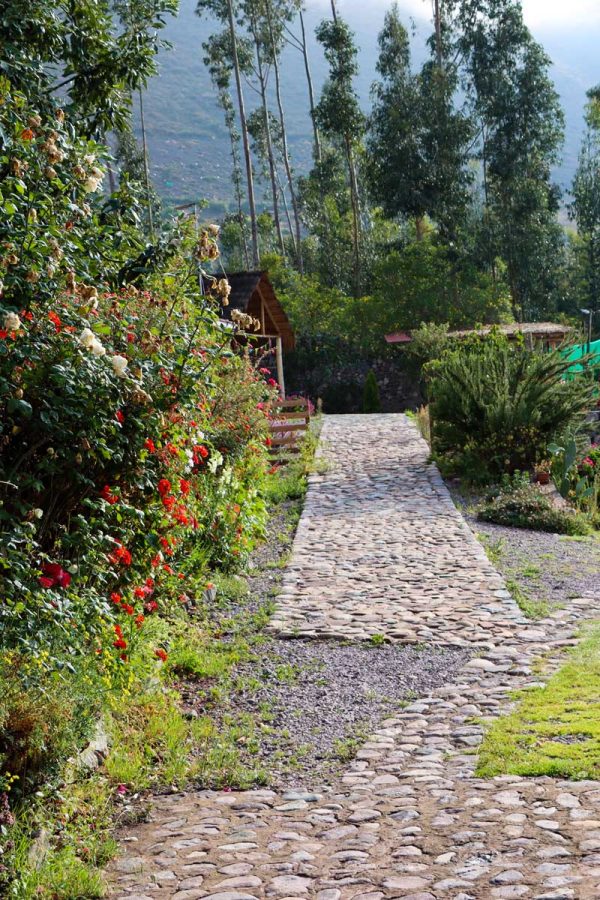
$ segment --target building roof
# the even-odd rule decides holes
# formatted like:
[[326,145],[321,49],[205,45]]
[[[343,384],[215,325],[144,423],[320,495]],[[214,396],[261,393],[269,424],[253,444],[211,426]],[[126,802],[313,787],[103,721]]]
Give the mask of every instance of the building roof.
[[396,332],[391,334],[385,335],[385,339],[387,343],[392,344],[396,344],[409,343],[413,340],[410,334],[406,332]]
[[227,274],[227,279],[231,287],[229,306],[221,308],[221,317],[225,320],[230,320],[232,310],[238,310],[261,320],[264,326],[263,333],[270,336],[278,336],[282,338],[283,349],[293,350],[295,346],[295,336],[289,320],[281,304],[277,298],[269,278],[267,271],[243,271]]
[[458,338],[465,337],[472,334],[486,335],[490,333],[493,328],[509,337],[515,337],[520,334],[536,336],[541,338],[546,337],[564,337],[576,330],[571,326],[549,322],[535,322],[533,323],[515,323],[495,325],[488,325],[475,329],[468,329],[449,332],[449,337]]

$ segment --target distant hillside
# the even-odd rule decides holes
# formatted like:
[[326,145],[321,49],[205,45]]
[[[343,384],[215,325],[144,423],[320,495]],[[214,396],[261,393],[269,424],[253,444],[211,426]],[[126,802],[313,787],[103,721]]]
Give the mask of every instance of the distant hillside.
[[[158,190],[168,203],[180,204],[203,198],[209,201],[212,213],[226,210],[231,202],[231,170],[228,138],[203,61],[202,43],[216,28],[194,14],[195,0],[181,0],[180,15],[167,27],[166,36],[174,47],[160,56],[160,75],[153,80],[144,98],[152,171]],[[536,38],[541,41],[554,62],[553,74],[564,105],[567,118],[567,132],[563,162],[555,175],[562,187],[569,184],[575,169],[582,128],[582,113],[587,89],[600,81],[600,58],[597,52],[600,28],[593,26],[589,29],[536,31]],[[300,54],[290,48],[285,55],[283,66],[284,95],[294,167],[304,173],[310,165],[311,129],[307,111],[306,83]],[[366,110],[369,105],[369,90],[375,75],[377,36],[388,4],[383,0],[365,4],[360,0],[341,0],[341,12],[355,31],[360,51],[361,72],[356,85]],[[313,39],[312,65],[315,84],[318,89],[326,76],[326,65],[318,46]],[[418,64],[424,53],[424,45],[430,26],[425,20],[416,22],[415,57]],[[317,0],[309,0],[307,22],[311,32],[328,9]],[[248,91],[248,104],[252,105],[252,92]]]

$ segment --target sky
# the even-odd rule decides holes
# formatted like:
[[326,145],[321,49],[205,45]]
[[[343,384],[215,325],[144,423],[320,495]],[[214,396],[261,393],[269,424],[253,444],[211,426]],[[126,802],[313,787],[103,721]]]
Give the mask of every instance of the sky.
[[[523,6],[525,19],[529,27],[539,29],[547,30],[563,27],[576,28],[593,25],[600,23],[600,0],[523,0]],[[400,7],[416,17],[427,17],[431,15],[431,0],[399,0]],[[340,10],[358,3],[362,4],[364,0],[338,0]],[[374,0],[375,4],[389,6],[391,0]],[[317,0],[321,4],[325,4],[328,0]]]

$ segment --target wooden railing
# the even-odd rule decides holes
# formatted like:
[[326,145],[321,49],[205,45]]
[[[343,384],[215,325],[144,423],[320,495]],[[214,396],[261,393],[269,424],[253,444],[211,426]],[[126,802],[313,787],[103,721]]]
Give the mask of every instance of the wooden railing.
[[281,400],[273,411],[271,425],[271,448],[273,453],[278,453],[282,451],[294,452],[298,451],[298,442],[310,427],[310,408],[308,399],[300,397]]

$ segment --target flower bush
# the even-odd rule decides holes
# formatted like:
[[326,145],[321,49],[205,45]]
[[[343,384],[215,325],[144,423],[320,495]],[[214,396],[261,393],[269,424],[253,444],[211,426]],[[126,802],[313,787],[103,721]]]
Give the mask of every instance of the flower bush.
[[[163,265],[129,285],[122,283],[133,268],[127,261],[140,248],[133,209],[122,196],[93,200],[103,178],[101,149],[78,137],[59,109],[43,118],[1,79],[2,118],[7,138],[2,147],[0,346],[0,546],[2,648],[19,660],[20,678],[34,682],[43,670],[74,671],[80,658],[93,658],[100,676],[108,685],[122,684],[133,648],[141,642],[148,617],[183,614],[202,593],[208,566],[228,568],[244,559],[263,527],[266,510],[258,488],[268,465],[268,413],[276,391],[248,361],[231,355],[232,327],[218,319],[219,303],[228,303],[227,279],[207,277],[202,264],[218,259],[217,229],[211,226],[197,235],[180,226],[174,231]],[[164,646],[148,646],[147,658],[158,667],[168,655]]]

